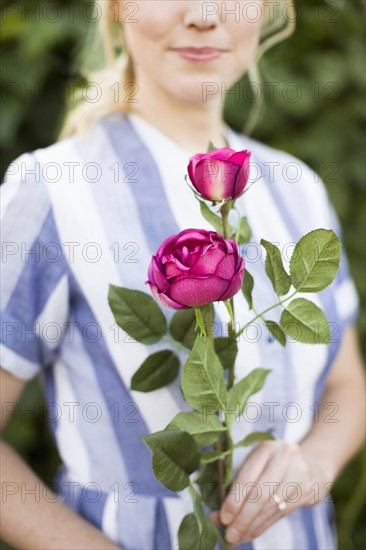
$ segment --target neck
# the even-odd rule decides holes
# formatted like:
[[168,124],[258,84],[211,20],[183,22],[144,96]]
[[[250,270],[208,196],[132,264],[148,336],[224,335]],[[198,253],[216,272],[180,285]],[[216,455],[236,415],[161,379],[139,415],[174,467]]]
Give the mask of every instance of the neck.
[[180,146],[193,154],[206,152],[210,141],[218,148],[227,147],[225,139],[225,123],[223,119],[223,104],[221,97],[213,98],[205,103],[189,101],[169,95],[160,86],[152,89],[151,82],[145,83],[139,79],[137,97],[139,102],[132,104],[131,112],[139,115],[145,120],[166,135]]

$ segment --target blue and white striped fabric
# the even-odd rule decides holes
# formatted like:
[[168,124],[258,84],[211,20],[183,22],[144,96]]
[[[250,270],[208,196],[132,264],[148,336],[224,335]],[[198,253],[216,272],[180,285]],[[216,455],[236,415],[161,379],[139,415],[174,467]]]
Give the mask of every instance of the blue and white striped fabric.
[[[165,342],[148,347],[134,341],[116,325],[107,301],[109,283],[148,291],[145,283],[150,258],[164,239],[188,227],[212,229],[200,216],[199,207],[184,180],[189,156],[196,152],[184,150],[137,115],[112,114],[95,125],[88,139],[74,137],[18,157],[9,167],[2,188],[2,278],[1,295],[2,321],[1,368],[26,381],[40,373],[48,402],[49,420],[64,464],[56,479],[61,499],[126,549],[178,549],[177,534],[182,517],[193,510],[187,491],[176,494],[163,487],[153,475],[150,453],[138,436],[163,429],[177,412],[190,409],[182,398],[178,378],[168,386],[147,394],[129,390],[132,375],[150,353],[170,346]],[[300,441],[312,426],[315,404],[320,400],[328,373],[345,329],[358,315],[359,301],[344,252],[336,282],[310,299],[322,307],[332,325],[332,344],[311,346],[291,341],[284,350],[269,334],[262,322],[256,322],[240,337],[236,371],[239,379],[258,366],[272,369],[264,389],[252,398],[245,414],[234,425],[234,441],[253,431],[266,430],[287,441]],[[259,244],[261,238],[278,243],[287,266],[295,242],[304,234],[317,227],[332,228],[341,236],[339,224],[323,184],[314,172],[298,159],[234,132],[228,126],[226,136],[231,148],[252,150],[251,181],[257,180],[249,192],[238,200],[238,207],[248,218],[253,231],[252,243],[242,248],[247,268],[255,278],[254,303],[259,311],[273,304],[276,298],[264,271],[264,253]],[[260,550],[279,549],[332,549],[336,547],[332,502],[328,500],[313,507],[300,509],[278,521],[261,536],[240,548]],[[253,318],[240,292],[233,301],[241,323]],[[217,335],[223,334],[223,323],[229,319],[224,305],[216,304]],[[242,448],[235,451],[234,466],[236,472],[251,448]],[[273,320],[278,320],[281,312],[277,308],[270,313]],[[175,312],[165,307],[168,318]]]

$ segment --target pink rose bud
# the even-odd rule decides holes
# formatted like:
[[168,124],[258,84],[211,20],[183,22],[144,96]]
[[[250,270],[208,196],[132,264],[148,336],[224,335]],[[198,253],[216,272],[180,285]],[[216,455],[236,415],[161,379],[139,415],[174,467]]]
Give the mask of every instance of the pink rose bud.
[[218,202],[227,199],[236,199],[243,194],[249,178],[250,164],[250,159],[251,153],[246,150],[237,152],[229,148],[215,149],[205,154],[197,154],[190,158],[188,169],[188,173],[191,181],[196,190],[206,199]]
[[174,236],[169,237],[160,246],[156,254],[152,258],[148,272],[148,279],[144,284],[149,284],[154,297],[163,304],[174,309],[183,309],[202,306],[217,301],[225,301],[234,296],[240,289],[243,283],[245,263],[239,252],[236,241],[225,239],[218,233],[201,229],[187,229]]

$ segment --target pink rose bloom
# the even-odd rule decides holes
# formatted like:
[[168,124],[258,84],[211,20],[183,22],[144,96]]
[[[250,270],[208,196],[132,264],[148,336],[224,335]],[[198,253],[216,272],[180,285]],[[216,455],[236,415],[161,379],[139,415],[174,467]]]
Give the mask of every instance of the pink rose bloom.
[[225,239],[218,233],[201,229],[187,229],[174,236],[168,238],[160,246],[156,254],[152,258],[148,272],[148,280],[144,284],[149,284],[154,297],[163,304],[175,309],[183,309],[202,306],[217,301],[226,301],[239,291],[243,282],[245,262],[240,255],[235,241]]
[[236,199],[243,194],[249,178],[250,164],[250,159],[251,153],[246,150],[235,152],[233,149],[227,148],[213,150],[204,154],[197,154],[190,158],[188,169],[188,173],[191,181],[196,190],[206,199],[218,202],[224,199]]

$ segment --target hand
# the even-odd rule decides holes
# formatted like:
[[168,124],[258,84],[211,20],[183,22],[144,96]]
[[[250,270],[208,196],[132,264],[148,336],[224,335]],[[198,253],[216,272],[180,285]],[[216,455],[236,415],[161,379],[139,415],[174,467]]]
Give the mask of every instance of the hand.
[[[322,500],[329,491],[331,484],[334,480],[330,474],[332,470],[329,466],[308,456],[299,444],[276,440],[262,442],[256,445],[248,456],[229,489],[220,511],[213,512],[210,516],[217,525],[223,524],[228,526],[226,530],[225,537],[228,542],[237,545],[251,541],[262,534],[273,524],[284,516],[289,514],[299,507],[311,506]],[[280,511],[276,502],[273,497],[274,493],[287,502],[287,507],[284,511]]]

